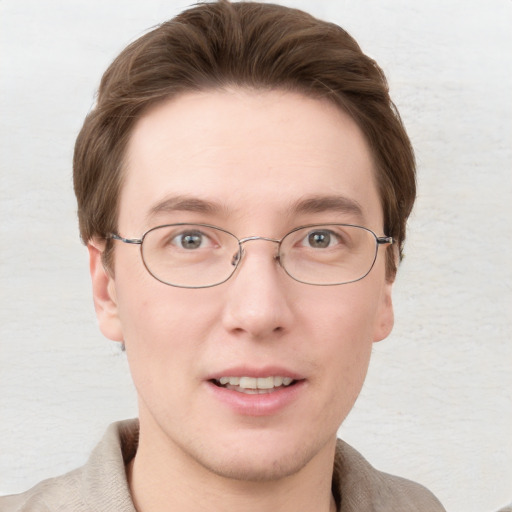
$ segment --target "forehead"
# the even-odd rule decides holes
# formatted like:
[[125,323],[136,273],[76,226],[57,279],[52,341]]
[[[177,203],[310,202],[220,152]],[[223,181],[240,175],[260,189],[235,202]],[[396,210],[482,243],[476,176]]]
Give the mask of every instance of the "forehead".
[[124,183],[121,193],[119,229],[138,230],[154,226],[157,221],[170,221],[179,210],[205,216],[211,221],[228,219],[233,222],[286,219],[294,215],[315,215],[321,210],[335,210],[378,230],[381,222],[381,208],[375,183],[373,163],[365,138],[353,120],[332,103],[289,92],[234,89],[185,94],[154,107],[136,123],[127,148]]

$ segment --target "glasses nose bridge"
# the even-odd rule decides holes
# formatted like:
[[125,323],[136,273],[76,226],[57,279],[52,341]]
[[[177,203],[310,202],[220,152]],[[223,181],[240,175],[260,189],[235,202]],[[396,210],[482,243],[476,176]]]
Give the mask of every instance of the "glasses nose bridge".
[[[241,261],[243,256],[245,253],[244,244],[251,241],[256,241],[261,240],[271,242],[280,245],[281,240],[276,239],[268,237],[260,236],[251,236],[249,237],[245,237],[241,239],[238,239],[239,248],[239,252],[235,255],[232,261],[232,265],[238,266]],[[277,254],[273,257],[279,262],[279,254]]]
[[247,237],[240,239],[239,240],[239,244],[241,248],[246,242],[260,240],[267,241],[275,243],[280,244],[281,240],[260,236],[249,236],[251,237]]

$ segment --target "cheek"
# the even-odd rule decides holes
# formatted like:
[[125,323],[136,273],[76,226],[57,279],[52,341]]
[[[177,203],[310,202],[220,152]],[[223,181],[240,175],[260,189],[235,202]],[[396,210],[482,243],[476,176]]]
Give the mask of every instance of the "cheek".
[[331,339],[331,343],[327,343],[323,351],[324,371],[323,370],[322,395],[328,399],[324,401],[324,409],[318,416],[323,417],[326,424],[332,425],[333,431],[338,429],[352,409],[361,391],[366,377],[373,345],[370,330],[362,330],[362,325],[352,316],[339,315],[340,327]]
[[357,397],[363,384],[369,364],[373,342],[374,326],[378,316],[378,302],[375,298],[375,290],[371,293],[366,293],[371,287],[363,286],[361,281],[361,286],[348,285],[345,289],[332,293],[328,301],[320,300],[310,305],[309,312],[315,311],[314,320],[311,325],[314,333],[316,357],[322,366],[321,374],[326,395],[331,395],[332,403],[337,403],[345,415]]
[[189,395],[191,383],[198,374],[198,361],[197,357],[210,329],[205,308],[200,305],[197,298],[192,300],[192,294],[182,294],[183,290],[171,288],[156,282],[156,287],[151,284],[152,293],[136,293],[129,296],[124,295],[125,300],[120,306],[120,312],[125,338],[126,353],[132,377],[140,399],[152,410],[165,409],[165,404],[171,403],[177,408],[181,402],[181,398]]
[[200,329],[204,318],[208,316],[208,310],[215,302],[204,301],[201,294],[194,290],[172,287],[159,282],[148,273],[143,264],[139,251],[120,251],[115,254],[115,277],[116,295],[118,299],[118,313],[122,325],[125,344],[134,348],[138,347],[141,351],[150,353],[153,348],[166,352],[169,346],[178,346],[187,340],[187,332],[191,335],[195,330]]
[[335,384],[335,388],[351,395],[358,394],[365,378],[373,345],[372,332],[367,317],[359,311],[346,310],[337,315],[338,323],[332,325],[332,330],[329,334],[322,349],[326,368],[329,368],[329,377]]
[[323,333],[328,344],[332,345],[331,350],[338,346],[344,352],[357,354],[361,350],[372,344],[374,327],[379,320],[380,290],[375,287],[370,279],[338,287],[316,290],[302,307],[302,316],[310,316],[312,328],[319,334]]
[[120,303],[119,312],[125,338],[125,344],[149,356],[157,356],[172,352],[176,355],[186,348],[191,349],[194,345],[201,344],[209,319],[213,316],[214,302],[203,304],[201,298],[192,291],[168,287],[155,281],[156,285],[144,289],[140,288],[130,295],[124,294],[124,300]]
[[181,386],[186,382],[185,375],[192,378],[200,372],[201,357],[220,316],[220,300],[212,300],[211,293],[167,286],[149,276],[143,282],[132,280],[130,285],[122,287],[117,295],[123,299],[119,304],[119,312],[128,360],[135,385],[140,388],[141,383],[151,384],[156,388],[165,388],[172,381],[174,386]]

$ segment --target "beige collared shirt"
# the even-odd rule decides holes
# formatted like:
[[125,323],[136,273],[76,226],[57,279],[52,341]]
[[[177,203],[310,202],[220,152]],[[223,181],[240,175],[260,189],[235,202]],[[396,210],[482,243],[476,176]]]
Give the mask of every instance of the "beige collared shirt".
[[[136,512],[131,498],[125,470],[126,465],[136,454],[138,439],[138,420],[130,420],[112,423],[84,466],[62,476],[43,481],[25,493],[10,496],[0,497],[0,512]],[[333,492],[340,512],[444,512],[444,508],[430,492],[419,484],[375,470],[360,454],[340,439],[337,446],[333,477]]]

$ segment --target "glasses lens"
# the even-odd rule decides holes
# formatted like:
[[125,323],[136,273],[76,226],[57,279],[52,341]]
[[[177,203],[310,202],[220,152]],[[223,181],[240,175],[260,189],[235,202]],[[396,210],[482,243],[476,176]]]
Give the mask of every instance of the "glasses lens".
[[290,276],[298,281],[309,284],[322,285],[328,285],[343,284],[359,280],[366,276],[372,268],[376,258],[377,250],[377,243],[375,235],[370,231],[362,227],[335,224],[312,226],[297,229],[285,236],[281,243],[280,252],[281,265]]
[[223,282],[229,278],[234,271],[239,251],[238,240],[231,234],[221,229],[199,224],[180,224],[161,226],[150,230],[144,236],[141,250],[144,263],[149,272],[157,279],[167,284],[182,287],[196,288],[212,286]]

